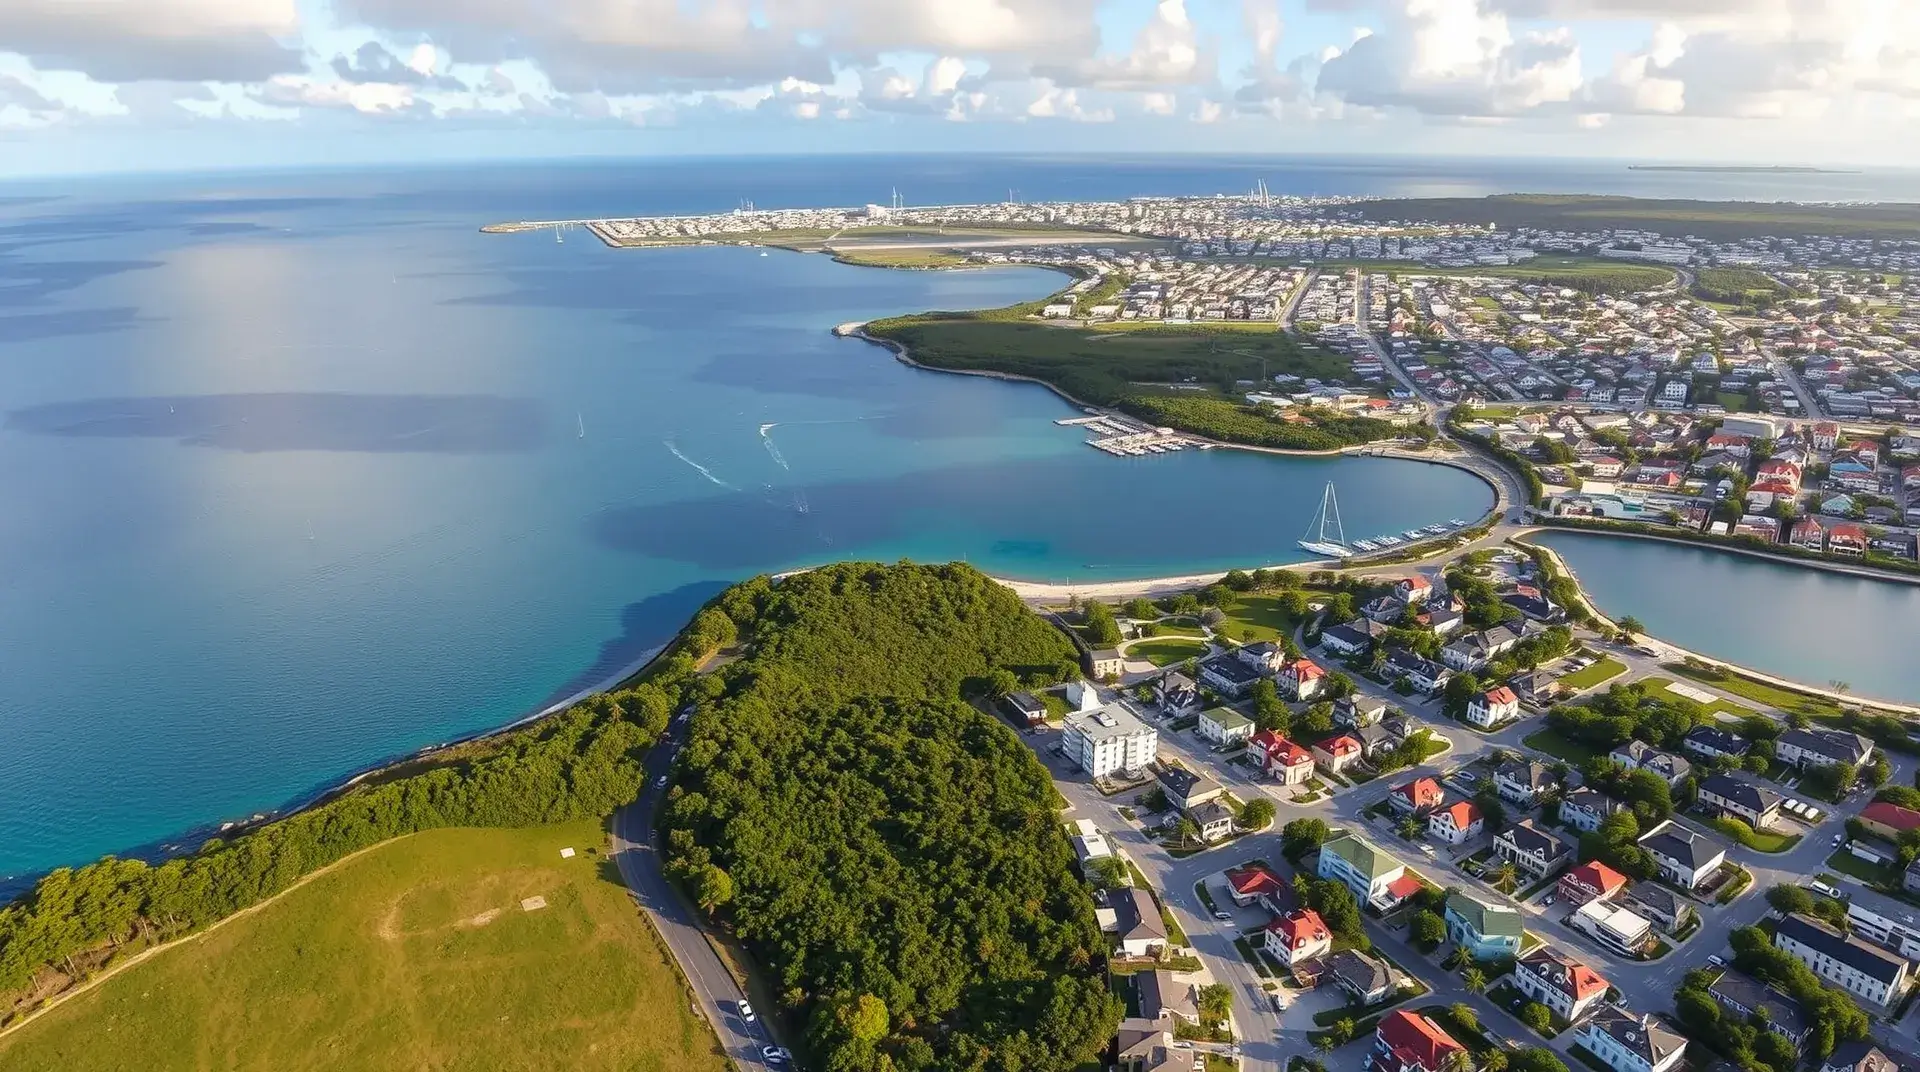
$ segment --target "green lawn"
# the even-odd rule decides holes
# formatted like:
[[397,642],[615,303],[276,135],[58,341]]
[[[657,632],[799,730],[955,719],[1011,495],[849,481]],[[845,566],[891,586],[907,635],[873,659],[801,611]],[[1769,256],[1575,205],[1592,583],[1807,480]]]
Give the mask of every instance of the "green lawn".
[[[397,839],[343,863],[252,913],[153,955],[0,1039],[0,1066],[10,1070],[273,1070],[310,1066],[337,1070],[442,1069],[682,1069],[719,1072],[728,1066],[662,946],[611,873],[599,821],[527,829],[444,829]],[[523,912],[522,899],[543,896],[546,908]],[[575,847],[580,855],[563,861],[560,848]]]
[[1523,745],[1578,766],[1601,754],[1587,745],[1569,739],[1552,729],[1543,729],[1523,738]]
[[1240,593],[1221,608],[1236,640],[1247,642],[1278,640],[1282,635],[1291,636],[1298,623],[1281,608],[1281,595],[1275,594]]
[[1170,637],[1187,637],[1200,638],[1206,636],[1204,628],[1196,623],[1191,623],[1191,618],[1183,621],[1169,619],[1156,622],[1156,635]]
[[1603,657],[1590,665],[1559,679],[1561,683],[1574,690],[1585,690],[1599,685],[1626,672],[1626,665],[1610,657]]
[[[1714,696],[1710,701],[1700,704],[1710,714],[1717,715],[1724,714],[1736,717],[1744,717],[1755,713],[1752,709],[1732,702],[1723,697]],[[1638,682],[1651,693],[1667,690],[1672,683],[1672,679],[1661,677],[1648,677]]]
[[1768,831],[1754,830],[1743,823],[1738,824],[1715,821],[1708,824],[1723,835],[1739,841],[1747,847],[1763,853],[1776,853],[1783,852],[1797,844],[1801,835],[1784,835]]
[[1206,654],[1207,646],[1204,641],[1183,637],[1165,637],[1137,642],[1127,647],[1124,654],[1130,658],[1146,659],[1156,666],[1166,666]]
[[1709,685],[1768,707],[1789,711],[1800,711],[1813,717],[1834,718],[1841,714],[1839,706],[1831,701],[1708,668],[1699,668],[1680,663],[1664,663],[1663,669]]
[[1897,885],[1900,876],[1891,868],[1872,864],[1855,856],[1844,847],[1835,851],[1826,861],[1826,866],[1832,870],[1861,880],[1873,885],[1888,886]]

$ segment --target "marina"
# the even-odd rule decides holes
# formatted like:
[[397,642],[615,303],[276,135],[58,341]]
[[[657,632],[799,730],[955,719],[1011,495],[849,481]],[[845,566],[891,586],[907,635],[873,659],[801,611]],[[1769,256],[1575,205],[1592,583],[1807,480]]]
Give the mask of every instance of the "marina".
[[1344,559],[1360,554],[1379,552],[1409,544],[1445,536],[1467,527],[1468,523],[1456,517],[1444,523],[1408,530],[1398,536],[1380,536],[1346,541],[1334,486],[1330,480],[1324,488],[1322,503],[1307,531],[1298,544],[1302,549],[1331,558]]
[[1123,416],[1095,413],[1088,416],[1065,418],[1055,421],[1057,425],[1083,428],[1092,433],[1086,444],[1115,456],[1139,457],[1181,451],[1191,446],[1206,449],[1211,446],[1179,435],[1170,428],[1150,426]]

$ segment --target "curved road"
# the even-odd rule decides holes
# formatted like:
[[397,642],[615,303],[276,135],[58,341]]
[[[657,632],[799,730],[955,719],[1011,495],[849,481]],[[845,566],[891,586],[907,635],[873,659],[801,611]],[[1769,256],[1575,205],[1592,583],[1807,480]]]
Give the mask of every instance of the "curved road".
[[769,1044],[762,1022],[744,1023],[736,1010],[745,995],[703,935],[695,909],[682,898],[664,876],[660,848],[654,836],[654,810],[664,794],[657,782],[668,772],[686,733],[685,715],[677,716],[660,742],[650,750],[644,765],[646,781],[639,799],[614,814],[610,834],[610,851],[624,883],[662,936],[692,991],[699,1011],[707,1018],[732,1064],[742,1068],[784,1068],[766,1063],[761,1056],[762,1047]]

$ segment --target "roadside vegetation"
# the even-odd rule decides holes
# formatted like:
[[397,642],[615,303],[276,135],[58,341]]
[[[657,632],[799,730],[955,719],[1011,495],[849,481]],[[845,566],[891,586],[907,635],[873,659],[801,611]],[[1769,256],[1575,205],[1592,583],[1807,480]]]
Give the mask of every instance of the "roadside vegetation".
[[[587,819],[547,827],[436,830],[389,842],[348,860],[259,910],[130,968],[0,1039],[0,1067],[22,1070],[183,1072],[215,1066],[235,1072],[267,1072],[297,1066],[344,1070],[481,1067],[611,1070],[644,1067],[720,1072],[728,1066],[704,1020],[690,1006],[677,970],[599,851],[605,839],[600,822]],[[545,906],[528,912],[521,901],[534,896]]]
[[961,699],[992,694],[1008,674],[1023,687],[1052,681],[1075,658],[1071,643],[1003,588],[969,567],[848,564],[791,577],[776,586],[763,578],[730,589],[720,603],[741,631],[748,655],[699,682],[700,703],[663,818],[670,873],[691,888],[716,891],[702,900],[741,938],[781,995],[778,1013],[802,1025],[815,1066],[850,1072],[974,1067],[976,1055],[992,1053],[995,1067],[1028,1072],[1064,1072],[1096,1057],[1122,1011],[1100,974],[1105,955],[1088,888],[1075,875],[1046,770],[1016,733]]

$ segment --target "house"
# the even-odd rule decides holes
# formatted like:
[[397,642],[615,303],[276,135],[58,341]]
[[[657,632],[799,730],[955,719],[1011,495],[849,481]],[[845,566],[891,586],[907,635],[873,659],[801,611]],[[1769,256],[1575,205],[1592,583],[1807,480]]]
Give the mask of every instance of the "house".
[[1804,767],[1846,764],[1857,768],[1871,758],[1873,743],[1862,735],[1850,731],[1822,728],[1790,729],[1781,734],[1776,744],[1776,758],[1781,762]]
[[1355,693],[1334,702],[1333,719],[1336,726],[1352,729],[1359,729],[1377,724],[1383,719],[1387,710],[1387,704],[1383,701]]
[[1327,672],[1311,659],[1303,657],[1290,663],[1279,673],[1276,684],[1283,694],[1302,702],[1309,701],[1321,693],[1326,684]]
[[1115,1036],[1116,1066],[1117,1072],[1189,1072],[1192,1060],[1190,1048],[1176,1047],[1165,1022],[1131,1017],[1120,1022]]
[[1495,626],[1489,629],[1465,635],[1446,645],[1440,652],[1441,660],[1447,667],[1458,672],[1477,672],[1485,668],[1496,658],[1513,649],[1521,639],[1520,631],[1504,626]]
[[1210,799],[1185,811],[1185,815],[1197,825],[1203,842],[1212,843],[1226,839],[1234,833],[1236,812],[1218,799]]
[[1617,898],[1618,903],[1651,922],[1664,933],[1675,934],[1684,928],[1696,913],[1682,897],[1671,890],[1654,882],[1639,882]]
[[1560,801],[1558,815],[1562,823],[1580,832],[1591,832],[1597,830],[1605,818],[1623,807],[1620,803],[1588,787],[1583,786],[1568,792]]
[[1386,632],[1387,626],[1364,617],[1355,621],[1333,626],[1322,631],[1320,641],[1322,648],[1342,658],[1355,658],[1366,655]]
[[1865,888],[1851,890],[1847,905],[1847,919],[1852,936],[1877,944],[1909,960],[1920,957],[1920,923],[1916,923],[1916,913],[1909,905]]
[[1202,804],[1223,796],[1225,789],[1219,782],[1170,763],[1162,767],[1158,774],[1158,780],[1169,802],[1181,812],[1189,812]]
[[1651,936],[1653,929],[1651,922],[1625,907],[1604,900],[1594,899],[1581,904],[1568,919],[1569,925],[1585,934],[1604,948],[1626,957],[1637,958]]
[[1595,860],[1580,864],[1562,876],[1555,889],[1560,898],[1575,907],[1594,900],[1608,901],[1627,888],[1628,880],[1625,876],[1602,862]]
[[1187,714],[1199,706],[1201,699],[1198,685],[1190,678],[1180,672],[1171,672],[1162,676],[1154,687],[1155,704],[1167,715],[1177,717]]
[[1389,792],[1388,803],[1396,813],[1404,815],[1425,815],[1444,802],[1445,793],[1437,780],[1429,776],[1423,776],[1393,787]]
[[1242,698],[1262,676],[1246,663],[1230,654],[1216,656],[1201,663],[1199,669],[1201,683],[1221,695],[1236,699]]
[[1062,741],[1063,752],[1092,778],[1103,778],[1118,772],[1138,772],[1146,770],[1157,758],[1157,731],[1148,726],[1121,704],[1116,703],[1068,715],[1065,720]]
[[1172,972],[1155,970],[1135,973],[1133,977],[1136,999],[1141,1018],[1166,1024],[1171,1029],[1175,1020],[1197,1025],[1199,1019],[1195,989],[1192,983],[1180,981]]
[[1541,793],[1557,782],[1550,768],[1538,761],[1514,760],[1501,765],[1495,772],[1495,788],[1500,798],[1523,807],[1531,807],[1536,803]]
[[1301,908],[1280,917],[1269,924],[1265,930],[1264,942],[1266,950],[1283,964],[1291,968],[1294,964],[1326,955],[1331,949],[1331,932],[1318,913],[1311,909]]
[[1292,903],[1292,893],[1286,882],[1264,865],[1256,864],[1247,867],[1229,869],[1224,874],[1229,894],[1235,904],[1243,908],[1258,904],[1277,914]]
[[1263,641],[1243,645],[1233,652],[1234,656],[1263,677],[1277,674],[1286,663],[1286,655],[1284,649],[1272,642]]
[[1444,915],[1448,939],[1477,960],[1485,961],[1518,956],[1523,934],[1522,920],[1518,911],[1506,906],[1485,903],[1463,893],[1455,892],[1446,898]]
[[1920,811],[1901,807],[1888,802],[1873,802],[1860,812],[1858,818],[1870,833],[1891,842],[1897,842],[1902,834],[1915,829],[1920,829]]
[[1384,960],[1352,950],[1341,950],[1333,953],[1326,962],[1326,969],[1340,989],[1349,994],[1354,1003],[1362,1006],[1374,1004],[1385,999],[1394,988],[1392,970]]
[[1691,764],[1683,758],[1660,750],[1639,740],[1630,740],[1614,748],[1607,758],[1629,769],[1647,770],[1659,776],[1671,787],[1677,787],[1691,772]]
[[1339,734],[1315,744],[1312,751],[1316,764],[1329,773],[1338,774],[1364,758],[1365,750],[1362,740],[1351,734]]
[[1007,695],[1003,701],[1005,708],[1016,721],[1030,727],[1041,725],[1046,721],[1047,711],[1046,705],[1030,692],[1015,692]]
[[1736,759],[1745,755],[1749,749],[1749,743],[1740,736],[1712,726],[1699,726],[1688,732],[1683,741],[1683,748],[1697,756],[1707,759],[1731,758]]
[[1436,809],[1427,817],[1427,832],[1430,837],[1445,844],[1457,846],[1480,834],[1484,828],[1484,818],[1479,808],[1470,801],[1458,801],[1450,805]]
[[1437,636],[1444,638],[1462,627],[1466,623],[1463,611],[1453,607],[1441,605],[1429,605],[1423,613],[1422,619],[1427,628]]
[[1659,824],[1651,831],[1639,839],[1639,845],[1651,855],[1663,879],[1689,891],[1695,890],[1725,862],[1725,849],[1707,836],[1668,821]]
[[1125,661],[1119,650],[1108,648],[1090,650],[1085,663],[1088,675],[1097,680],[1117,678],[1124,673]]
[[1317,877],[1342,881],[1360,902],[1378,907],[1395,902],[1390,889],[1394,883],[1409,876],[1404,865],[1363,838],[1353,834],[1346,834],[1328,841],[1320,847],[1317,869]]
[[1751,1017],[1764,1009],[1766,1026],[1789,1040],[1797,1050],[1803,1047],[1812,1026],[1799,1003],[1777,987],[1762,983],[1738,971],[1727,969],[1708,987],[1708,994],[1725,1009],[1743,1019]]
[[1687,1046],[1687,1040],[1657,1015],[1634,1013],[1617,1004],[1600,1006],[1576,1033],[1573,1039],[1613,1072],[1667,1072],[1678,1064]]
[[1149,891],[1138,887],[1128,887],[1110,891],[1111,907],[1116,919],[1115,954],[1130,956],[1154,956],[1167,946],[1168,932],[1157,904]]
[[1789,542],[1797,547],[1816,552],[1825,550],[1826,531],[1814,517],[1802,517],[1794,522],[1789,531]]
[[1502,595],[1502,602],[1514,607],[1530,620],[1551,625],[1564,622],[1567,617],[1566,611],[1540,595],[1520,592],[1515,592]]
[[1376,1028],[1374,1046],[1368,1058],[1367,1072],[1444,1072],[1451,1065],[1450,1054],[1465,1052],[1465,1047],[1449,1035],[1427,1016],[1402,1009],[1395,1009],[1382,1018]]
[[1407,605],[1395,595],[1383,595],[1368,601],[1359,608],[1362,615],[1371,621],[1384,625],[1390,625],[1401,620],[1406,615]]
[[1255,725],[1249,717],[1229,707],[1215,707],[1201,713],[1196,728],[1200,737],[1222,747],[1247,741],[1252,735]]
[[1574,861],[1575,848],[1566,841],[1537,825],[1534,819],[1529,818],[1508,828],[1496,837],[1494,846],[1500,858],[1512,862],[1532,880],[1536,881],[1557,873]]
[[1423,576],[1415,575],[1401,580],[1395,585],[1394,594],[1409,607],[1423,605],[1432,595],[1434,590],[1431,582]]
[[1821,1062],[1819,1072],[1900,1072],[1904,1069],[1914,1067],[1911,1060],[1902,1061],[1876,1045],[1866,1041],[1841,1043]]
[[1452,675],[1452,671],[1442,665],[1425,659],[1411,651],[1397,650],[1389,654],[1383,670],[1389,678],[1396,679],[1404,678],[1415,688],[1425,693],[1432,694],[1443,688]]
[[1574,1023],[1603,1000],[1610,986],[1609,982],[1586,964],[1550,946],[1543,945],[1516,961],[1513,981],[1522,994],[1545,1006],[1563,1021]]
[[1519,716],[1519,700],[1513,690],[1505,686],[1497,686],[1471,698],[1466,709],[1466,721],[1483,729],[1490,729]]
[[1249,752],[1256,754],[1265,773],[1285,785],[1304,784],[1312,778],[1314,763],[1313,756],[1308,750],[1293,742],[1270,731],[1259,731],[1250,739]]
[[1538,707],[1544,707],[1557,701],[1565,689],[1554,675],[1544,671],[1536,670],[1520,674],[1508,682],[1508,687],[1514,691],[1522,703]]
[[1777,820],[1784,798],[1781,794],[1746,780],[1729,775],[1716,773],[1709,776],[1700,783],[1698,797],[1701,804],[1743,821],[1756,830],[1764,829]]
[[1816,919],[1795,912],[1780,921],[1774,935],[1774,945],[1803,963],[1817,976],[1866,1001],[1884,1007],[1896,1005],[1910,983],[1906,960],[1857,938],[1850,937]]

